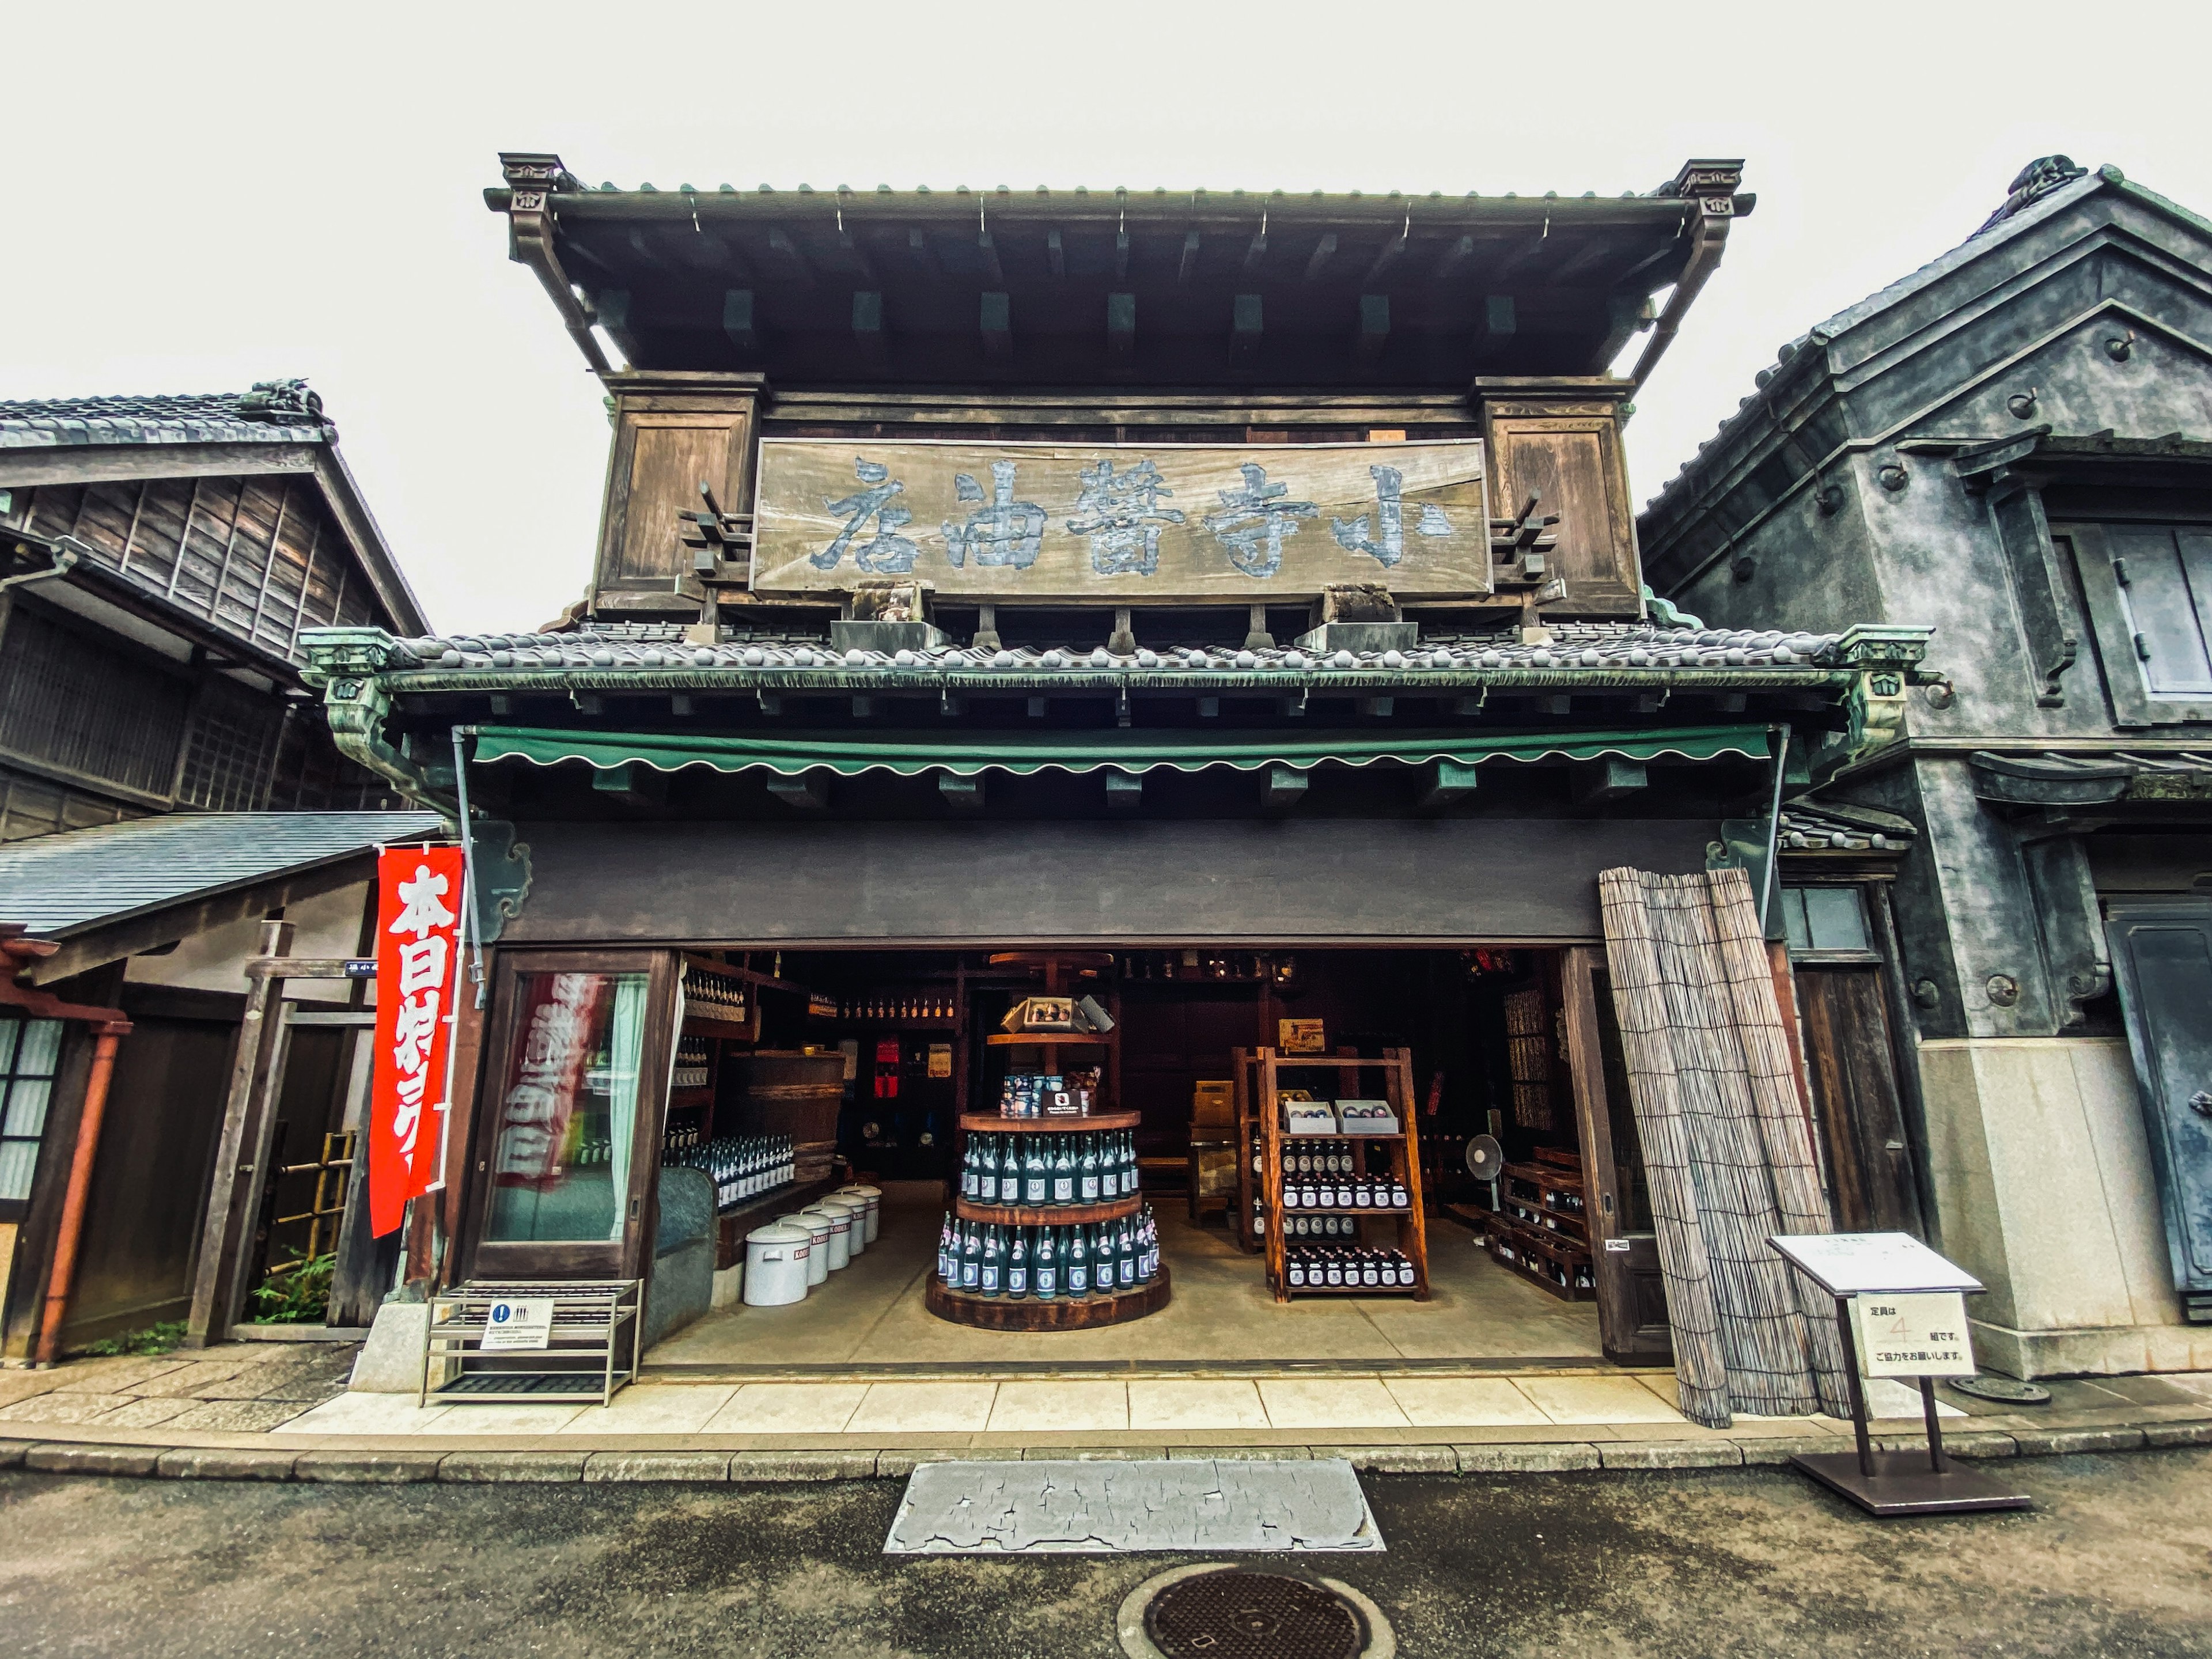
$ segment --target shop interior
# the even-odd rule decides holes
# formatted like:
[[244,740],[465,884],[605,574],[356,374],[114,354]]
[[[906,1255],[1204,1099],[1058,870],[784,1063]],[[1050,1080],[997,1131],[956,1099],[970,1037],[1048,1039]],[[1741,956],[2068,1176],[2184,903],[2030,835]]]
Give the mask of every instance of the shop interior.
[[[1299,950],[1202,947],[1103,951],[689,951],[663,1128],[662,1210],[691,1168],[714,1182],[713,1295],[696,1317],[657,1320],[647,1365],[687,1371],[845,1365],[1578,1359],[1601,1353],[1573,1083],[1560,1006],[1560,953],[1542,949]],[[775,1237],[806,1243],[805,1267]]]

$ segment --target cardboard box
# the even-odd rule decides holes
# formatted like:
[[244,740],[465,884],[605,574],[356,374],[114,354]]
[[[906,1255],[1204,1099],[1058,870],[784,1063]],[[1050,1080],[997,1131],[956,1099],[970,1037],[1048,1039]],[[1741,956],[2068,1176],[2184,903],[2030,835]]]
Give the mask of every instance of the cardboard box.
[[1333,1135],[1338,1133],[1338,1121],[1334,1104],[1325,1102],[1285,1102],[1282,1106],[1285,1133],[1292,1137],[1305,1135]]
[[1229,1082],[1207,1080],[1195,1083],[1193,1095],[1191,1121],[1194,1128],[1227,1129],[1234,1125],[1234,1103],[1232,1085]]

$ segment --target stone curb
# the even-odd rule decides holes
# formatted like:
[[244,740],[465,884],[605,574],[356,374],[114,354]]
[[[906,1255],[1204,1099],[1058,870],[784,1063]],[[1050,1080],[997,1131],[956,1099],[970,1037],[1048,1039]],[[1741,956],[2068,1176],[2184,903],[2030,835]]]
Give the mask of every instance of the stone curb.
[[[1365,1473],[1480,1475],[1608,1471],[1658,1472],[1783,1465],[1795,1454],[1850,1449],[1849,1436],[1823,1434],[1713,1438],[1361,1445],[1079,1446],[979,1451],[951,1448],[722,1451],[660,1450],[292,1450],[271,1448],[176,1448],[51,1441],[0,1440],[0,1468],[47,1473],[176,1479],[311,1481],[337,1484],[682,1482],[758,1484],[907,1478],[922,1463],[961,1461],[1303,1460],[1341,1457]],[[1964,1459],[2059,1455],[2212,1445],[2212,1419],[2105,1427],[1966,1431],[1945,1435],[1946,1449]],[[1875,1436],[1882,1449],[1917,1449],[1925,1443],[1917,1436]]]

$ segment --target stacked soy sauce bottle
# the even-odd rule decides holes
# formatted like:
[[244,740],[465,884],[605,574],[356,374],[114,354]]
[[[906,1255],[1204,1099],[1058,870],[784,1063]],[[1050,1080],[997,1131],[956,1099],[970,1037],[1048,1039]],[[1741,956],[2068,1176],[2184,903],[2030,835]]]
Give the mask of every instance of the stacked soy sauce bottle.
[[1059,1134],[978,1133],[969,1136],[962,1171],[960,1195],[972,1203],[1035,1207],[1097,1205],[1136,1193],[1139,1171],[1132,1133],[1085,1132]]
[[1151,1281],[1158,1273],[1160,1254],[1157,1228],[1148,1205],[1136,1215],[1095,1224],[1065,1226],[1017,1227],[961,1219],[947,1213],[941,1227],[937,1272],[945,1285],[974,1294],[1040,1301],[1126,1292]]
[[1416,1283],[1413,1261],[1398,1249],[1334,1246],[1290,1246],[1285,1249],[1285,1269],[1289,1285],[1295,1289],[1413,1289]]
[[728,1209],[761,1194],[795,1181],[795,1142],[787,1136],[722,1136],[666,1154],[665,1162],[705,1170],[715,1182],[718,1209]]

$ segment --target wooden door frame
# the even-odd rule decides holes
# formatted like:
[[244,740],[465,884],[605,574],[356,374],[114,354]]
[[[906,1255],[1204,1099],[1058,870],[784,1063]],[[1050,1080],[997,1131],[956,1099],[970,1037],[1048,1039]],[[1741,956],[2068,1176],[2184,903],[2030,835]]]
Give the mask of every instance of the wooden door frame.
[[1560,952],[1560,995],[1566,1030],[1579,1146],[1585,1172],[1585,1229],[1590,1239],[1601,1346],[1609,1354],[1632,1352],[1629,1340],[1638,1327],[1623,1263],[1614,1264],[1607,1240],[1623,1236],[1616,1163],[1594,981],[1595,973],[1607,961],[1603,945],[1572,945]]
[[[674,1024],[680,954],[672,948],[647,946],[632,949],[502,949],[494,957],[489,1015],[478,1073],[478,1107],[472,1115],[457,1279],[488,1277],[601,1279],[645,1278],[643,1243],[658,1226],[654,1196]],[[489,1243],[483,1238],[493,1188],[488,1165],[501,1122],[497,1103],[514,1034],[520,980],[524,974],[574,972],[620,974],[644,971],[647,976],[647,998],[639,1061],[639,1097],[622,1242]]]

